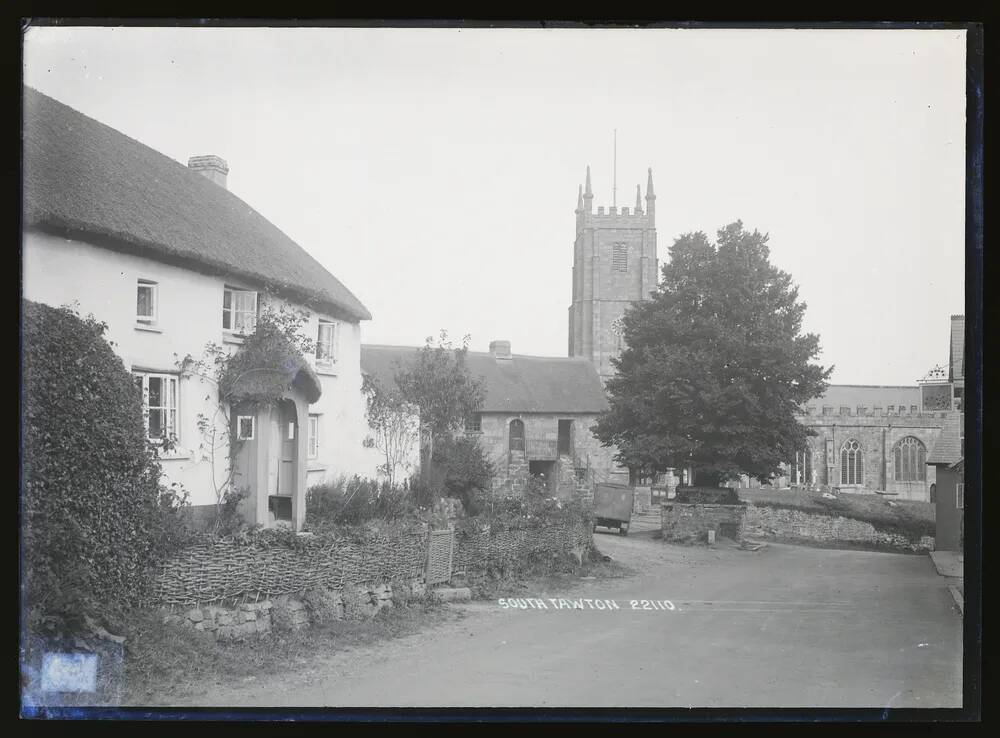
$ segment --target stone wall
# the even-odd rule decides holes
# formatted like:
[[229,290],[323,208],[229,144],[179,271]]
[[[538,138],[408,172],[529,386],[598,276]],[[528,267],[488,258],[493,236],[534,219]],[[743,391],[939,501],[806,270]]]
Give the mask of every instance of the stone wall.
[[407,598],[426,594],[426,586],[419,580],[405,585],[397,585],[398,593],[389,583],[364,585],[342,589],[320,588],[295,595],[280,595],[271,599],[225,607],[218,605],[208,605],[184,609],[171,608],[164,612],[163,624],[207,632],[217,640],[244,640],[269,634],[275,630],[297,630],[322,621],[367,619],[383,609],[392,608],[397,595]]
[[[597,419],[597,414],[495,413],[483,413],[481,419],[481,431],[475,434],[481,446],[495,468],[494,491],[503,494],[522,494],[527,485],[529,462],[535,460],[554,462],[555,481],[553,495],[566,498],[583,493],[576,477],[576,470],[584,470],[586,474],[586,485],[602,482],[628,483],[628,472],[618,468],[613,459],[616,449],[603,446],[589,431]],[[509,447],[509,423],[516,418],[523,420],[525,427],[525,452],[511,451]],[[558,450],[558,423],[560,419],[573,421],[570,453],[559,455]]]
[[[904,415],[888,415],[873,411],[866,415],[858,415],[853,411],[843,414],[836,412],[803,415],[797,419],[817,434],[808,439],[817,486],[841,487],[841,448],[850,439],[856,439],[864,450],[864,480],[858,491],[885,491],[904,499],[929,501],[929,486],[935,482],[934,467],[925,467],[925,479],[911,482],[897,481],[895,477],[893,450],[896,443],[908,436],[916,437],[923,443],[928,454],[939,434],[943,420],[940,413],[920,413]],[[790,482],[785,476],[776,486],[785,486]],[[827,442],[832,453],[828,458]]]
[[922,536],[919,542],[912,541],[904,535],[879,531],[869,523],[847,518],[811,514],[801,511],[747,504],[741,535],[767,538],[860,544],[911,551],[928,551],[934,549],[934,537]]
[[190,608],[176,612],[168,612],[163,619],[164,624],[175,625],[209,633],[219,640],[240,640],[272,632],[271,611],[274,605],[269,599],[258,602],[241,604],[231,608],[213,605]]
[[705,541],[708,537],[708,531],[713,530],[718,534],[728,528],[736,537],[740,534],[745,507],[741,505],[701,504],[689,504],[663,501],[661,505],[661,527],[664,540],[680,542]]

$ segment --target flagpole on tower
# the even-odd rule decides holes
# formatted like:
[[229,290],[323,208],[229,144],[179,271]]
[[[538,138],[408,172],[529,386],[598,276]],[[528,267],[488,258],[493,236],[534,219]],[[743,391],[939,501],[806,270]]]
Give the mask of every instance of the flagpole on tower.
[[617,156],[617,129],[614,129],[613,158],[613,207],[616,208],[616,189],[617,191],[616,182]]

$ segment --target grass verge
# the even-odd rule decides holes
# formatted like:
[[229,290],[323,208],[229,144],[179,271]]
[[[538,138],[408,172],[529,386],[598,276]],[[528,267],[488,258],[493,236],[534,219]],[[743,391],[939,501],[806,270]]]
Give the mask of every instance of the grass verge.
[[832,497],[824,497],[822,493],[796,490],[776,490],[742,489],[738,492],[741,499],[762,507],[780,508],[833,517],[842,517],[869,523],[879,531],[903,535],[915,543],[921,536],[935,536],[935,508],[931,503],[907,500],[890,500],[880,495],[868,494],[836,494]]
[[374,617],[362,621],[334,621],[291,632],[275,632],[259,638],[240,642],[216,642],[209,633],[163,625],[161,613],[145,610],[133,617],[126,631],[125,676],[122,699],[124,705],[170,705],[215,683],[225,684],[301,667],[318,654],[326,654],[410,634],[447,618],[447,607],[424,599],[413,599],[378,612]]

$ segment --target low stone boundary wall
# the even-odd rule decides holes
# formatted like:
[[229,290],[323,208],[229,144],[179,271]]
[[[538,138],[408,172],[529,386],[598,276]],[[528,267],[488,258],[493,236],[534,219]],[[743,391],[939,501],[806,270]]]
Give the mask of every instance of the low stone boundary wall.
[[[211,633],[218,639],[242,639],[271,632],[276,620],[282,627],[296,629],[319,619],[354,619],[372,616],[381,608],[392,607],[395,597],[423,596],[428,591],[425,577],[430,530],[396,537],[376,536],[356,540],[345,538],[301,539],[294,549],[284,544],[259,545],[220,541],[193,546],[163,564],[155,580],[153,605],[163,608],[164,622]],[[592,528],[578,520],[496,531],[478,526],[469,519],[458,530],[453,529],[452,574],[465,574],[505,567],[539,553],[582,555],[592,541]]]
[[933,550],[935,538],[923,535],[917,543],[902,534],[880,531],[869,523],[847,518],[813,514],[801,511],[748,504],[743,522],[742,535],[769,538],[802,539],[820,542],[833,542],[870,545],[916,552]]
[[725,532],[727,528],[734,536],[738,537],[742,528],[745,506],[703,503],[682,503],[663,501],[661,505],[661,526],[664,540],[683,542],[708,540],[708,531]]

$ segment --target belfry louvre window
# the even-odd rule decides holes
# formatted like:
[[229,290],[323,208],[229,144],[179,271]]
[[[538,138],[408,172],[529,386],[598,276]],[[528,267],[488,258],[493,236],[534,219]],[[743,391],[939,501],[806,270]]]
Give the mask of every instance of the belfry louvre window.
[[256,291],[243,290],[225,286],[223,304],[223,329],[238,335],[247,335],[254,332],[256,328],[258,305],[258,295]]
[[612,250],[612,263],[614,270],[621,272],[628,272],[628,251],[626,243],[614,243]]
[[843,445],[841,453],[841,484],[848,485],[863,485],[864,481],[864,469],[863,450],[859,442],[854,439],[850,439]]
[[926,448],[920,440],[909,435],[896,443],[893,449],[893,456],[895,475],[895,481],[925,481],[925,468]]

